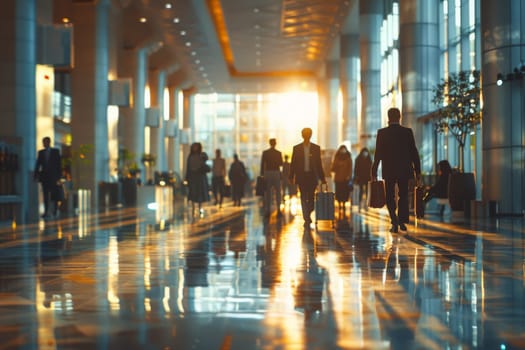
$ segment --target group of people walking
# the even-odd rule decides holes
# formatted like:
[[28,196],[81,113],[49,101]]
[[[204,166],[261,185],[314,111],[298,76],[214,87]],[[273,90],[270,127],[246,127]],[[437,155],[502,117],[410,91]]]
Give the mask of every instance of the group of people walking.
[[[385,183],[386,204],[391,222],[391,232],[405,231],[409,222],[409,181],[415,179],[419,184],[421,173],[420,161],[412,129],[401,125],[401,114],[399,108],[389,108],[388,113],[388,126],[377,131],[374,161],[367,148],[362,148],[353,165],[352,154],[345,145],[340,146],[334,156],[329,170],[332,174],[335,187],[335,196],[340,216],[344,216],[346,211],[345,205],[353,191],[357,186],[359,209],[366,200],[368,181],[377,181],[380,163],[382,167],[382,177]],[[312,129],[306,128],[301,130],[302,142],[294,146],[290,161],[276,148],[277,142],[274,137],[269,140],[269,148],[262,152],[260,172],[265,184],[263,207],[265,218],[272,214],[272,203],[275,203],[276,216],[282,216],[281,206],[284,193],[293,196],[299,190],[305,227],[311,224],[315,192],[319,183],[326,184],[326,179],[321,158],[321,147],[311,141]],[[190,152],[187,157],[185,178],[188,190],[187,199],[192,202],[192,212],[194,216],[197,210],[202,214],[202,204],[210,200],[210,194],[207,175],[211,172],[211,190],[215,204],[221,207],[226,196],[231,196],[234,206],[240,206],[249,177],[245,166],[236,153],[228,170],[220,149],[215,150],[215,157],[211,162],[198,141],[190,145]],[[61,174],[60,155],[58,150],[50,147],[50,137],[42,139],[44,148],[39,152],[34,171],[35,178],[41,182],[44,200],[44,217],[51,215],[51,209],[48,204],[56,198],[56,191]],[[447,197],[448,178],[452,171],[449,162],[445,160],[439,163],[438,180],[425,195],[424,202],[436,197],[441,206],[439,214],[443,215],[444,207],[443,199]],[[54,210],[58,208],[55,203]]]
[[[226,171],[226,162],[222,155],[221,150],[217,149],[215,153],[215,157],[212,161],[212,166],[208,165],[209,156],[203,151],[201,143],[195,142],[190,147],[190,152],[187,158],[185,180],[188,187],[188,192],[187,196],[188,200],[192,202],[192,214],[196,215],[196,208],[201,215],[203,211],[202,204],[210,200],[210,196],[208,182],[208,173],[212,172],[212,192],[214,199],[216,205],[222,206],[225,195],[231,197],[235,206],[240,206],[244,193],[244,188],[248,177],[245,166],[239,159],[237,154],[233,155],[233,160],[228,171]],[[226,176],[228,176],[230,185],[226,185]]]
[[[346,211],[345,205],[356,185],[358,190],[358,203],[360,207],[366,196],[369,181],[377,181],[379,165],[382,165],[382,175],[385,185],[386,204],[391,222],[390,232],[406,231],[409,220],[409,180],[415,180],[418,185],[421,180],[421,168],[419,155],[412,129],[401,125],[401,111],[397,108],[389,108],[388,113],[388,126],[377,131],[375,154],[373,162],[368,148],[363,148],[356,159],[354,168],[350,151],[343,145],[337,150],[330,167],[335,186],[335,198],[337,202],[340,216],[344,216]],[[314,198],[316,189],[319,183],[326,184],[326,179],[322,164],[320,146],[311,142],[312,130],[305,127],[301,133],[303,142],[294,146],[288,173],[285,179],[290,183],[298,185],[300,193],[303,218],[305,227],[309,227],[312,221],[311,214],[314,209]],[[271,138],[269,149],[264,151],[261,162],[261,172],[267,183],[264,203],[265,217],[270,215],[272,192],[275,193],[277,215],[281,215],[279,204],[281,196],[279,181],[282,177],[277,168],[283,165],[280,151],[275,150],[276,140]],[[451,171],[447,160],[439,163],[439,180],[428,192],[425,201],[433,197],[441,198],[446,197],[448,177]],[[443,214],[443,206],[440,213]]]
[[[391,231],[406,230],[406,225],[409,221],[409,209],[408,190],[409,180],[414,178],[419,181],[421,172],[419,156],[412,129],[400,125],[401,115],[399,108],[391,108],[388,112],[388,126],[377,131],[375,155],[373,162],[368,148],[363,148],[356,159],[354,166],[351,153],[345,145],[340,146],[334,156],[329,170],[333,175],[335,187],[335,199],[338,204],[339,216],[345,216],[346,206],[355,185],[358,191],[358,203],[360,207],[365,198],[369,181],[377,180],[379,164],[382,164],[382,177],[385,182],[386,202],[391,221]],[[281,208],[283,184],[298,186],[300,194],[302,211],[305,227],[312,223],[311,214],[314,209],[315,190],[319,184],[327,184],[321,158],[321,147],[311,141],[312,129],[305,128],[301,130],[302,142],[294,146],[290,163],[284,162],[281,152],[276,149],[277,142],[275,138],[269,139],[269,148],[262,152],[260,170],[260,174],[264,179],[265,187],[263,205],[264,215],[267,219],[273,212],[271,203],[275,203],[275,211],[278,217],[282,215]],[[200,204],[207,200],[206,173],[212,170],[212,188],[216,204],[221,205],[224,194],[224,179],[226,175],[225,162],[218,149],[211,169],[204,171],[197,170],[205,166],[207,158],[203,153],[200,144],[194,144],[188,158],[187,177],[189,188],[188,200]],[[236,205],[240,205],[240,198],[247,177],[244,166],[236,156],[228,174],[232,187],[232,196]],[[396,187],[398,199],[396,201]]]

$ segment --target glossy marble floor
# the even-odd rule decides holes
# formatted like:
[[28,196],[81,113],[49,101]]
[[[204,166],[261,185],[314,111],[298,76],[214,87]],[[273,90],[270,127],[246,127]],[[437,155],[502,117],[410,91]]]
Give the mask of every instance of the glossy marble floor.
[[525,245],[522,219],[477,220],[474,224],[461,218],[440,220],[433,215],[410,225],[407,234],[390,234],[385,210],[357,211],[356,207],[332,227],[329,222],[319,222],[317,227],[305,230],[294,201],[287,202],[283,218],[262,219],[258,199],[250,199],[242,209],[226,205],[221,209],[206,207],[203,214],[193,219],[186,203],[178,201],[172,209],[162,205],[156,209],[117,209],[98,214],[85,214],[0,230],[0,349],[369,349],[525,349]]

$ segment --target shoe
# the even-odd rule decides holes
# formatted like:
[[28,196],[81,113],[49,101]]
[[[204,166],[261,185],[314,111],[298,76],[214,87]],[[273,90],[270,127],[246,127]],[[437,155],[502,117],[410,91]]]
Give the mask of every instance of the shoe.
[[401,231],[405,231],[405,232],[407,231],[407,227],[406,227],[405,223],[401,223],[399,224],[399,228]]
[[398,233],[398,226],[396,225],[392,225],[390,229],[390,232],[393,233]]

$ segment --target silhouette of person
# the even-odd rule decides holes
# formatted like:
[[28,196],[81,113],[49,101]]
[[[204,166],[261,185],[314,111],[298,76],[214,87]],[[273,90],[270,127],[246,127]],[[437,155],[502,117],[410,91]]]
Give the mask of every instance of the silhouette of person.
[[264,215],[267,219],[271,214],[271,205],[273,194],[275,192],[275,200],[278,216],[282,215],[280,210],[281,198],[281,177],[280,168],[283,164],[282,155],[280,151],[276,150],[276,139],[272,137],[269,141],[270,146],[271,147],[262,152],[261,162],[260,175],[264,177],[265,181],[264,206]]
[[301,134],[303,138],[303,142],[294,146],[292,155],[289,179],[291,183],[296,183],[299,187],[301,200],[302,212],[304,221],[304,226],[308,226],[312,223],[311,214],[314,209],[314,200],[315,190],[319,181],[326,185],[326,181],[321,160],[321,150],[319,145],[310,142],[312,134],[312,129],[308,128],[303,128]]
[[296,185],[292,184],[289,179],[290,169],[289,155],[284,155],[284,160],[282,168],[282,174],[281,178],[282,184],[282,189],[283,203],[287,194],[290,198],[291,197],[295,196],[297,192]]
[[345,216],[345,212],[346,210],[345,205],[349,198],[350,194],[350,181],[352,177],[352,159],[351,154],[348,150],[345,145],[341,145],[335,154],[330,169],[334,173],[335,193],[335,198],[338,203],[338,210],[340,218]]
[[438,164],[438,178],[436,182],[428,191],[425,195],[423,199],[425,203],[429,201],[433,198],[437,198],[440,209],[440,216],[443,216],[448,197],[448,185],[449,177],[452,172],[451,164],[446,160],[441,160]]
[[372,159],[370,155],[369,151],[366,147],[361,149],[361,150],[355,161],[354,175],[353,184],[358,186],[358,204],[360,210],[363,202],[367,204],[367,200],[368,182],[370,181],[371,177]]
[[[44,204],[44,211],[43,218],[50,218],[53,214],[58,216],[58,211],[57,194],[59,189],[58,184],[62,174],[61,157],[59,150],[50,146],[51,142],[51,138],[46,136],[42,140],[43,146],[44,148],[38,151],[38,154],[34,169],[34,179],[40,182],[42,188]],[[50,213],[50,207],[51,201],[53,204],[54,213]]]
[[221,150],[217,149],[215,152],[215,158],[213,159],[212,170],[212,191],[215,201],[215,205],[219,205],[220,208],[222,205],[225,188],[226,165],[225,160],[221,155]]
[[244,196],[244,189],[246,182],[248,178],[244,164],[239,158],[237,154],[234,154],[234,160],[230,167],[228,174],[231,185],[231,196],[235,206],[241,206],[241,201]]
[[199,214],[203,214],[202,209],[202,203],[209,201],[208,181],[206,173],[210,171],[209,167],[206,163],[208,157],[206,153],[202,151],[202,145],[196,142],[191,145],[190,149],[190,153],[187,158],[186,174],[185,179],[188,185],[188,200],[192,202],[192,216],[195,216],[195,204],[198,204]]
[[[377,174],[379,163],[382,162],[382,176],[385,181],[386,203],[389,213],[392,225],[390,231],[396,233],[400,229],[406,232],[409,219],[408,184],[409,180],[414,178],[414,171],[419,182],[420,174],[420,160],[412,129],[400,125],[401,115],[399,108],[390,108],[388,111],[388,127],[379,129],[377,133],[376,144],[376,151],[372,168],[372,178],[377,181]],[[395,188],[397,184],[399,200],[397,204],[395,197]]]

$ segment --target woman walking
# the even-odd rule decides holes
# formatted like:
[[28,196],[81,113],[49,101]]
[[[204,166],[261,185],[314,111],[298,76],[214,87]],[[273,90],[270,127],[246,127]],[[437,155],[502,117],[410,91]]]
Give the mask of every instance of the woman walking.
[[368,183],[371,179],[371,175],[372,159],[370,155],[369,151],[366,147],[361,149],[361,150],[355,161],[354,178],[353,183],[359,187],[358,196],[359,196],[358,203],[359,211],[362,206],[362,202],[367,203],[367,199]]
[[241,206],[241,200],[244,195],[244,189],[247,178],[246,170],[244,164],[239,159],[237,154],[234,154],[234,161],[231,165],[228,173],[231,186],[231,196],[235,206]]
[[206,163],[208,157],[206,153],[202,151],[202,145],[199,143],[193,143],[190,148],[190,153],[187,158],[186,173],[185,179],[188,185],[188,200],[192,202],[192,217],[195,217],[195,204],[198,204],[199,215],[203,215],[202,203],[210,200],[208,185],[207,174],[211,169]]
[[345,146],[341,144],[335,155],[331,167],[331,172],[335,174],[333,177],[335,185],[335,198],[338,203],[339,218],[345,217],[345,205],[349,198],[350,192],[350,181],[352,177],[352,161],[351,154]]

